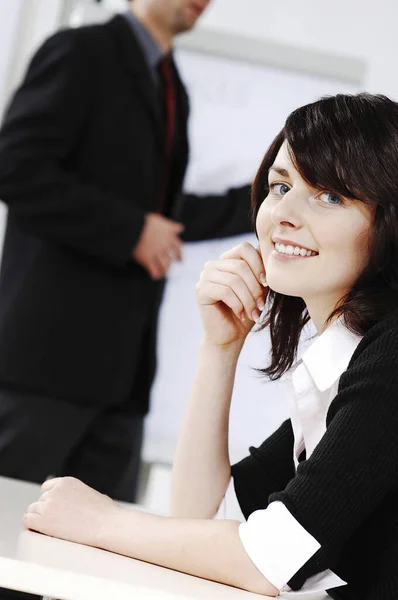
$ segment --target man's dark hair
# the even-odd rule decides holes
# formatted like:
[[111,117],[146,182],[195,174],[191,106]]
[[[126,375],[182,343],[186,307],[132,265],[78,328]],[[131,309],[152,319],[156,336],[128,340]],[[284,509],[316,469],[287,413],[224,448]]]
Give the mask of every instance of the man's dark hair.
[[[347,327],[353,332],[362,335],[392,311],[398,309],[398,104],[385,96],[362,93],[357,95],[340,95],[324,98],[295,110],[288,118],[283,129],[276,137],[266,153],[253,185],[252,204],[254,220],[264,199],[268,194],[268,170],[273,164],[281,146],[286,140],[291,160],[302,177],[311,186],[376,206],[369,246],[369,262],[351,290],[329,317],[328,322],[338,316],[342,316]],[[271,340],[271,364],[262,371],[273,379],[277,379],[293,365],[295,359],[302,329],[310,319],[304,302],[301,298],[288,296],[269,290],[268,299],[269,310],[263,327],[270,326]]]

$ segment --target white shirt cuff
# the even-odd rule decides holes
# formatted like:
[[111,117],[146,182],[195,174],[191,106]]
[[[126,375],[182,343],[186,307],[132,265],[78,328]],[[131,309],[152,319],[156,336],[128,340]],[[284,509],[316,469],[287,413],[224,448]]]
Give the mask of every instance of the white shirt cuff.
[[272,585],[280,591],[299,570],[321,547],[318,541],[306,531],[291,514],[282,502],[272,502],[266,509],[258,510],[251,514],[247,522],[239,525],[239,533],[241,541],[247,553],[257,568]]
[[[280,591],[280,596],[284,597],[288,596],[290,598],[293,596],[297,596],[299,600],[300,600],[300,596],[305,596],[305,600],[309,600],[309,595],[325,592],[325,590],[345,585],[347,583],[330,570],[326,570],[307,579],[305,583],[301,589],[297,591],[293,591],[288,585],[284,586]],[[330,600],[330,596],[326,595],[324,600]]]
[[223,499],[214,518],[214,519],[218,520],[222,520],[229,519],[238,521],[242,523],[246,520],[241,510],[235,491],[234,485],[233,478],[231,477],[226,491]]
[[[214,519],[231,519],[240,521],[239,534],[243,545],[250,558],[266,579],[278,589],[283,597],[302,596],[321,592],[325,590],[345,585],[347,583],[330,570],[319,573],[309,578],[299,591],[294,591],[286,584],[291,578],[321,546],[294,518],[282,502],[271,503],[267,509],[257,511],[250,516],[246,523],[235,492],[233,478],[231,477],[229,484],[219,508]],[[291,557],[297,548],[301,558]],[[267,511],[267,518],[261,517]],[[278,558],[273,552],[278,550]],[[293,528],[288,528],[293,521]],[[272,526],[267,525],[270,519]],[[255,520],[253,515],[258,515]],[[295,542],[292,538],[296,535]]]

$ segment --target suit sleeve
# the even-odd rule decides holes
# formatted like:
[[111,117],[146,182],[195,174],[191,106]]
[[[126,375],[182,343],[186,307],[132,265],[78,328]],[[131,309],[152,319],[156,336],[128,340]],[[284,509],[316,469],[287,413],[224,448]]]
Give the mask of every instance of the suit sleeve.
[[282,502],[294,518],[320,545],[319,549],[296,573],[289,582],[290,588],[299,589],[308,578],[327,569],[334,569],[346,542],[373,513],[390,492],[398,487],[398,379],[396,338],[388,332],[362,353],[361,360],[351,366],[341,379],[339,391],[330,408],[327,431],[310,457],[299,465],[296,476],[290,481],[284,490],[270,496],[270,502]]
[[185,224],[185,230],[182,236],[184,240],[188,242],[227,237],[246,233],[254,231],[251,219],[251,184],[236,188],[231,188],[224,194],[198,196],[194,194],[185,194],[182,200],[180,220]]
[[8,205],[11,216],[26,232],[50,242],[59,244],[117,266],[123,266],[130,260],[133,249],[138,241],[145,220],[145,212],[137,207],[128,199],[118,197],[89,183],[80,180],[78,175],[66,167],[68,157],[73,151],[81,135],[94,93],[87,50],[80,46],[74,31],[62,31],[46,41],[34,57],[29,67],[24,81],[11,102],[0,135],[0,198]]
[[249,456],[232,466],[231,471],[237,498],[242,511],[246,519],[255,511],[267,507],[270,494],[284,489],[290,480],[294,477],[295,471],[293,456],[294,438],[290,419],[286,420],[270,437],[265,440],[259,448],[251,447]]

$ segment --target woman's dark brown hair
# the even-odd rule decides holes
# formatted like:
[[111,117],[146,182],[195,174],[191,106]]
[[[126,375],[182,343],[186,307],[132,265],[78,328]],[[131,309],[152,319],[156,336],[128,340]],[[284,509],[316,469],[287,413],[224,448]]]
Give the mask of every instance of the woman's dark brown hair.
[[[342,316],[347,327],[357,334],[362,335],[391,311],[398,308],[398,104],[384,96],[361,93],[357,95],[341,95],[323,98],[318,101],[295,110],[288,118],[284,127],[272,143],[263,160],[254,183],[252,197],[252,206],[255,219],[264,199],[268,194],[268,171],[274,162],[281,146],[286,140],[292,161],[304,180],[313,187],[374,205],[375,213],[369,244],[369,261],[350,292],[329,317],[329,323],[335,316]],[[271,364],[263,371],[272,379],[277,379],[292,366],[295,359],[302,329],[310,318],[303,300],[297,297],[286,296],[270,290],[268,296],[269,309],[263,327],[270,326],[271,342]]]

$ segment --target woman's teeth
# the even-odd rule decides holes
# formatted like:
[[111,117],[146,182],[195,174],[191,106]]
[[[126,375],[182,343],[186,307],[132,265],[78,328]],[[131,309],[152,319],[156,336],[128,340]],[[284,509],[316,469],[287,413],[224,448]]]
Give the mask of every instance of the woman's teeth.
[[289,245],[285,245],[281,243],[276,242],[274,245],[275,249],[278,253],[298,256],[299,255],[303,257],[306,256],[316,256],[317,254],[316,252],[302,248],[298,246]]

